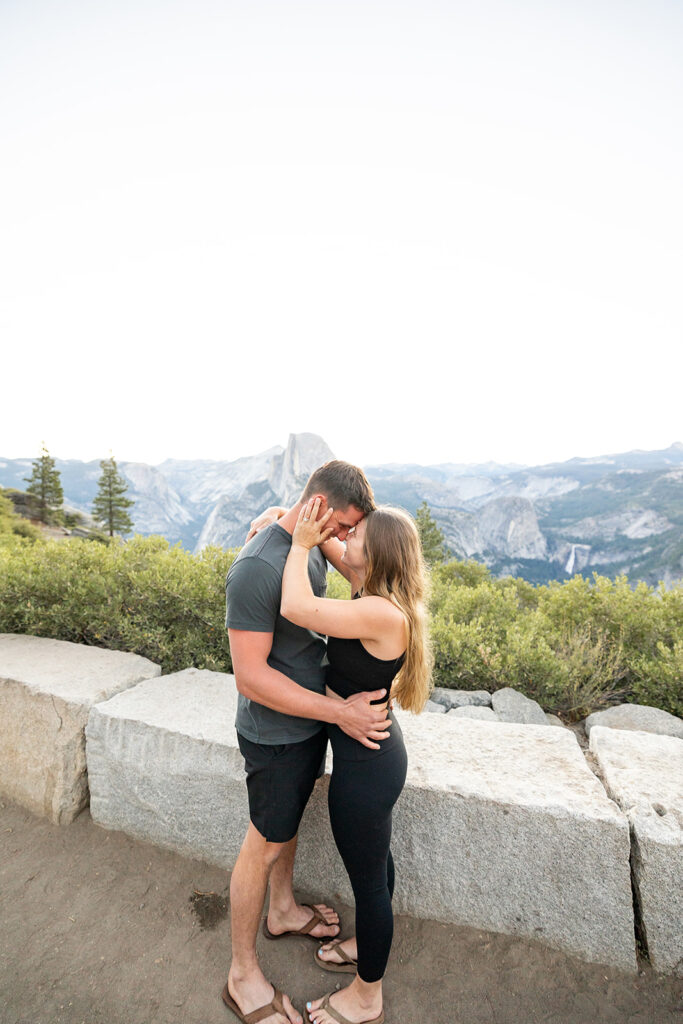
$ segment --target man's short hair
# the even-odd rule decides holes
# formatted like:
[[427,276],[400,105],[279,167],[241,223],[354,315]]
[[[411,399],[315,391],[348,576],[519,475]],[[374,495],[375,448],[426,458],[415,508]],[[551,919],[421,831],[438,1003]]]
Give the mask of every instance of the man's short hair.
[[375,506],[373,490],[363,471],[358,467],[340,460],[331,460],[315,470],[309,478],[300,500],[305,501],[317,493],[325,495],[330,506],[339,509],[346,509],[351,504],[365,515],[374,510]]

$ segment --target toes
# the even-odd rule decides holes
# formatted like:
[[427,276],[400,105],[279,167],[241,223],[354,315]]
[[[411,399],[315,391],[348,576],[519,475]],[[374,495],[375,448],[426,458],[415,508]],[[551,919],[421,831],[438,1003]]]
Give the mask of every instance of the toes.
[[339,915],[334,909],[323,904],[317,905],[317,904],[313,906],[322,914],[327,924],[335,924],[339,922]]
[[319,1010],[317,1011],[311,1011],[309,1014],[311,1020],[316,1024],[330,1024],[331,1019],[328,1014],[325,1010]]
[[287,995],[283,995],[283,1005],[288,1018],[291,1024],[303,1024],[303,1018],[294,1007]]
[[324,919],[324,923],[317,924],[311,931],[312,936],[321,940],[330,940],[340,935],[339,914],[331,908],[323,904],[313,904],[314,908],[321,914]]
[[330,942],[321,945],[318,951],[318,955],[320,959],[338,964],[343,964],[344,960],[342,955],[342,951],[349,956],[354,956],[351,949],[347,948],[347,943],[351,940],[344,940],[343,942],[334,944]]

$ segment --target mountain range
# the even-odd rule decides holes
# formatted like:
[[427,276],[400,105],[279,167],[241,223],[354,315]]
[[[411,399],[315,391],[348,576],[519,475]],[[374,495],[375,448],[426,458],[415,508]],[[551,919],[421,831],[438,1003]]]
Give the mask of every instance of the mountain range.
[[[484,561],[495,575],[516,574],[537,583],[595,571],[611,576],[624,573],[634,580],[671,585],[683,578],[683,444],[677,443],[662,451],[636,451],[538,466],[445,463],[423,467],[414,463],[364,466],[378,502],[398,504],[413,513],[426,500],[454,556]],[[269,504],[293,504],[312,469],[335,456],[322,438],[313,434],[292,434],[285,448],[279,446],[232,461],[168,460],[156,466],[132,462],[118,463],[136,505],[132,510],[136,533],[160,534],[196,552],[213,543],[225,547],[242,545],[250,520]],[[99,461],[56,460],[67,505],[89,513],[100,476]],[[0,459],[0,486],[24,490],[32,459]]]

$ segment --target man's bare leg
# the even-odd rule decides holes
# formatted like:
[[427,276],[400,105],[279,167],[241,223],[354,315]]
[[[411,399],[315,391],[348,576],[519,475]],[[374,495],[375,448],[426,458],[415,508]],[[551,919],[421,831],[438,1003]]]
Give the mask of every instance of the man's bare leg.
[[[265,899],[269,875],[283,849],[283,844],[268,843],[251,822],[232,874],[230,890],[232,947],[232,959],[228,979],[228,992],[245,1015],[271,1002],[274,993],[272,984],[267,980],[260,968],[256,953],[256,937]],[[302,1024],[302,1017],[293,1007],[288,997],[284,995],[283,1004],[291,1024]],[[263,1024],[288,1024],[282,1014],[273,1014],[263,1020]]]
[[[292,840],[282,845],[281,852],[272,869],[270,877],[270,898],[267,922],[269,930],[275,935],[288,931],[296,931],[305,926],[311,917],[310,908],[296,904],[293,892],[293,870],[298,837],[296,835]],[[338,914],[331,908],[323,904],[316,904],[315,906],[323,916],[328,925],[318,924],[310,931],[312,935],[323,940],[335,937],[339,933]]]

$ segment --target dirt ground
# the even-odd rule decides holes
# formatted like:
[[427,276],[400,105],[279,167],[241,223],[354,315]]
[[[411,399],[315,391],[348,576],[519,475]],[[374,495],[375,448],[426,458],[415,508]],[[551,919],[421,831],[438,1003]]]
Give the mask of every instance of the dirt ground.
[[[220,999],[230,955],[228,873],[96,826],[86,809],[69,827],[56,827],[11,803],[0,801],[0,1024],[233,1024],[236,1020]],[[399,917],[385,987],[386,1024],[593,1024],[683,1024],[683,980],[656,975],[644,961],[637,976],[586,963],[527,941],[467,928]],[[260,956],[267,976],[289,993],[298,1007],[349,979],[320,970],[312,960],[313,943],[302,938],[270,943],[259,936]],[[353,912],[328,893],[301,893],[310,900],[336,902],[347,934],[353,930]]]

